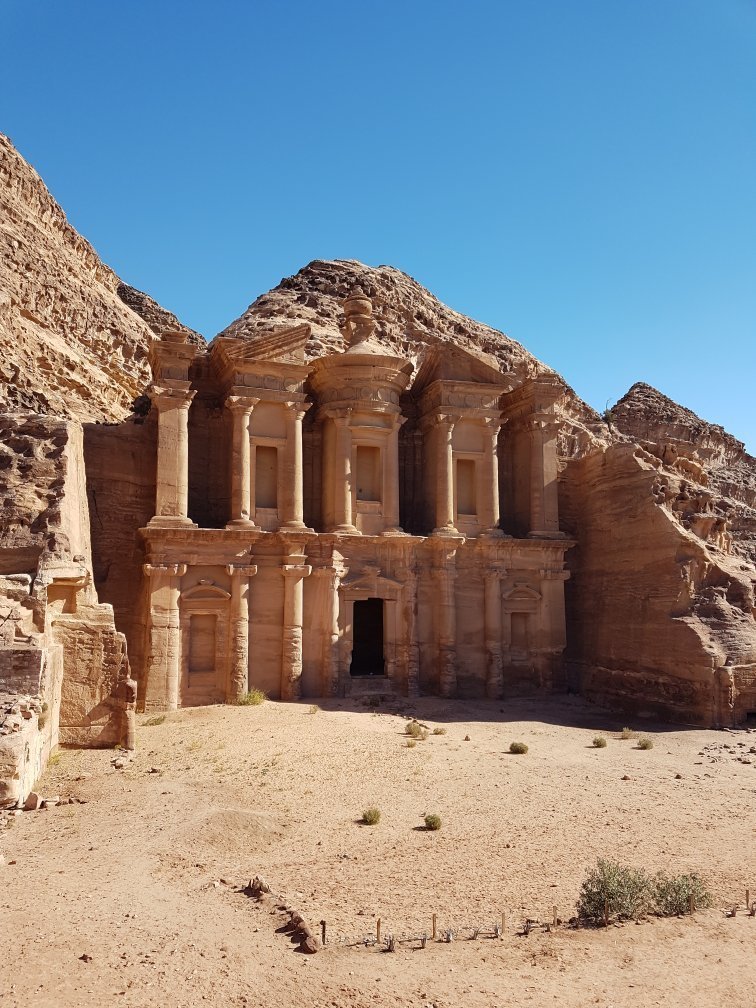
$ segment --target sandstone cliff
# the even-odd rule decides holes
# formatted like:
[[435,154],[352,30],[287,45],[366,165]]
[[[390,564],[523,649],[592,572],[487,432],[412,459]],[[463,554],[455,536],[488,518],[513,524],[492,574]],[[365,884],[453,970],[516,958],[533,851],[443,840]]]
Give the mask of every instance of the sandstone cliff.
[[130,404],[149,381],[148,348],[153,337],[152,320],[166,325],[171,314],[148,308],[149,299],[123,286],[116,274],[101,262],[91,245],[74,230],[36,172],[18,153],[8,138],[0,134],[0,361],[0,411],[20,410],[82,420],[120,420],[128,414]]

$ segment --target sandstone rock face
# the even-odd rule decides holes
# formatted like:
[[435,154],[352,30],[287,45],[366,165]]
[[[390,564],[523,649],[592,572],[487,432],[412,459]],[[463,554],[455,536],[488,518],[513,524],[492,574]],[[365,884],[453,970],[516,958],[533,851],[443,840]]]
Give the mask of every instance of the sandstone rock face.
[[87,420],[119,420],[127,415],[131,401],[141,392],[149,379],[147,352],[153,335],[148,324],[119,297],[119,278],[102,263],[89,243],[73,229],[33,168],[26,163],[7,138],[0,134],[0,391],[0,410],[20,410]]

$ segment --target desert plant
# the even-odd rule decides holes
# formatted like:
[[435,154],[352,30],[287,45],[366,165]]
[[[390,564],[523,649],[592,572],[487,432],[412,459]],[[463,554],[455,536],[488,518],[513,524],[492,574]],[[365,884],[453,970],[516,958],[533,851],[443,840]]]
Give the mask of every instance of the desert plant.
[[633,739],[637,737],[637,733],[629,727],[624,727],[621,731],[620,736],[623,740]]
[[408,722],[405,728],[405,733],[413,739],[425,740],[428,736],[428,731],[425,727],[415,720]]
[[406,747],[408,748],[412,748],[416,747],[417,743],[417,740],[412,738],[408,738],[406,741]]
[[648,737],[643,737],[638,740],[637,748],[641,750],[649,750],[653,748],[654,744],[652,739]]
[[577,906],[578,918],[596,925],[604,923],[606,915],[622,919],[633,919],[648,911],[652,903],[651,880],[643,869],[637,869],[604,859],[599,859],[595,868],[590,871],[581,886]]
[[151,718],[144,722],[143,721],[143,726],[147,727],[158,726],[162,724],[166,721],[166,715],[162,714]]
[[509,752],[513,754],[526,754],[528,751],[528,747],[526,743],[516,741],[511,743],[509,748]]
[[596,748],[605,748],[607,745],[607,741],[605,737],[601,736],[598,736],[593,738],[593,746]]
[[313,715],[319,712],[321,708],[316,704],[312,704],[309,708],[309,714]]
[[660,916],[673,916],[689,912],[692,898],[694,908],[698,909],[707,908],[712,905],[712,896],[704,879],[696,873],[683,874],[678,876],[668,876],[663,872],[659,872],[652,878],[652,893],[654,909]]
[[242,695],[237,700],[237,705],[251,705],[253,706],[260,705],[267,700],[267,695],[261,689],[254,688]]
[[447,734],[446,728],[441,727],[437,727],[433,729],[432,734],[438,736]]
[[441,817],[434,813],[426,814],[424,818],[425,828],[430,831],[438,831],[441,827]]
[[56,751],[49,756],[47,763],[47,767],[54,767],[59,764],[61,759],[61,755],[60,751]]
[[381,813],[379,809],[375,807],[369,807],[363,811],[361,819],[362,823],[366,825],[375,825],[380,821]]

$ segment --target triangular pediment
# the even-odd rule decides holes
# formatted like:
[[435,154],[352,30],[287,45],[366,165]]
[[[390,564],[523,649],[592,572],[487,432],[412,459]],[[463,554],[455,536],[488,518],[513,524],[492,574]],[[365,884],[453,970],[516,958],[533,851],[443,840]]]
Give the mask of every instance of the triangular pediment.
[[456,383],[470,383],[508,388],[509,384],[499,368],[495,359],[487,354],[476,354],[449,343],[441,342],[428,348],[422,359],[413,388],[415,394],[420,395],[428,386],[437,381]]

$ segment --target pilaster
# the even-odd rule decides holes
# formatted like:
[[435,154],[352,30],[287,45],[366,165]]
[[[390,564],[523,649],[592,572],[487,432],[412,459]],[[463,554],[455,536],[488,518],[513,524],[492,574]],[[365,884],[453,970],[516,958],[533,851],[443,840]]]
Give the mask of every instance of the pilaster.
[[310,405],[299,401],[289,401],[284,404],[287,408],[286,447],[284,466],[282,513],[281,528],[300,530],[305,529],[303,499],[302,421]]
[[237,701],[249,689],[249,596],[250,580],[257,572],[257,565],[243,566],[227,565],[226,570],[231,577],[231,598],[230,627],[231,649],[227,697],[230,702]]
[[303,598],[303,578],[310,575],[312,567],[297,562],[284,564],[281,569],[284,577],[284,598],[281,685],[281,700],[298,700],[301,696],[302,655]]
[[435,418],[434,436],[436,440],[436,490],[434,535],[443,535],[456,534],[454,507],[454,483],[453,460],[453,432],[457,417],[451,414],[438,414]]
[[153,386],[150,392],[151,401],[158,413],[158,430],[156,500],[155,516],[148,522],[151,527],[169,528],[178,527],[197,527],[188,517],[188,411],[195,394],[188,382],[177,382],[172,386]]
[[176,710],[179,705],[181,646],[179,610],[180,581],[188,568],[184,563],[156,565],[143,564],[143,573],[150,578],[149,597],[149,640],[146,667],[145,709]]

